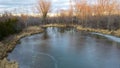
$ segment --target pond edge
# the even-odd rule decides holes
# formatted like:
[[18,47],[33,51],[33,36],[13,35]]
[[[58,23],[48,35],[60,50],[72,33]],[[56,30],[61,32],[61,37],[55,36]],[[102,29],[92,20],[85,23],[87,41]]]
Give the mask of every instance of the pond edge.
[[111,31],[102,29],[86,28],[83,27],[79,25],[69,24],[65,25],[67,24],[45,24],[47,25],[35,26],[29,27],[25,29],[21,32],[18,34],[14,35],[14,39],[13,37],[10,42],[7,42],[3,44],[4,43],[0,43],[0,68],[19,68],[18,65],[18,63],[13,61],[14,62],[11,62],[7,59],[6,58],[9,53],[14,49],[16,45],[19,41],[20,39],[24,37],[33,35],[34,34],[42,33],[44,30],[44,28],[49,27],[73,27],[80,31],[82,31],[95,32],[109,35],[113,35],[119,37],[120,37],[120,33],[119,35],[120,31],[120,30],[115,31]]

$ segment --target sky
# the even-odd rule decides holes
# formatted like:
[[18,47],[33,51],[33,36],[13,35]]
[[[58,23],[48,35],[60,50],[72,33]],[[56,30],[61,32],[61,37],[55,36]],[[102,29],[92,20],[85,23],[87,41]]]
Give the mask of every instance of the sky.
[[[7,11],[15,13],[23,13],[26,12],[24,13],[29,12],[36,12],[35,9],[35,8],[37,5],[37,0],[0,0],[0,13],[5,12],[3,11]],[[52,10],[55,11],[59,9],[67,9],[69,6],[69,0],[51,0],[52,2]]]

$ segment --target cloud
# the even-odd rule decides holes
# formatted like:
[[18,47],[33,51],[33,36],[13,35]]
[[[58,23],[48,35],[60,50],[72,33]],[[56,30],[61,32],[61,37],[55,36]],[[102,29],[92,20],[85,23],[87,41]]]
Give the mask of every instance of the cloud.
[[58,2],[60,0],[52,0],[52,2]]
[[[24,8],[24,9],[28,9],[29,10],[31,9],[31,7],[35,7],[37,5],[37,2],[38,0],[0,0],[0,8],[1,10],[0,11],[4,11],[4,10],[14,10],[14,9],[18,9],[19,11],[22,11],[22,10],[19,10],[19,8]],[[59,9],[63,9],[64,8],[64,9],[67,9],[69,7],[69,0],[51,0],[52,1],[52,9],[55,9],[56,8],[58,9],[59,8]],[[1,8],[2,8],[2,9]]]

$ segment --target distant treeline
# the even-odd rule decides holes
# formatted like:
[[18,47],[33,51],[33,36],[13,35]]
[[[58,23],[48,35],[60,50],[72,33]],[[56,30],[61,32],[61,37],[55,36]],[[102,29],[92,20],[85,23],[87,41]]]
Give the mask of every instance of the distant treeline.
[[98,29],[102,29],[115,30],[120,29],[120,15],[105,15],[103,16],[90,16],[85,19],[82,19],[75,16],[69,17],[71,16],[65,16],[51,17],[47,17],[45,21],[43,22],[41,17],[27,17],[29,18],[25,20],[28,21],[23,25],[25,26],[27,22],[27,26],[39,25],[46,24],[52,24],[50,23],[55,24],[75,24],[80,25],[84,27],[86,27]]
[[57,23],[72,24],[70,23],[74,24],[78,24],[83,26],[84,27],[96,28],[101,29],[115,30],[120,29],[120,3],[119,5],[120,1],[118,0],[95,0],[94,4],[93,4],[88,0],[69,0],[70,4],[68,9],[66,10],[62,9],[58,9],[57,15],[56,17],[48,18],[47,19],[47,14],[51,8],[51,6],[49,6],[53,3],[52,2],[47,0],[39,0],[38,3],[38,7],[37,7],[39,12],[42,14],[42,17],[44,21],[41,22],[45,24],[48,23]]
[[30,26],[38,26],[46,24],[64,24],[68,25],[71,24],[80,25],[84,27],[86,27],[98,29],[103,29],[112,30],[116,30],[120,29],[120,15],[111,15],[95,16],[90,16],[84,19],[79,18],[76,16],[64,16],[60,15],[62,16],[52,17],[47,17],[44,22],[42,19],[44,18],[40,17],[35,17],[24,15],[19,16],[21,17],[17,16],[13,16],[12,14],[4,14],[4,15],[0,17],[0,40],[1,40],[6,37],[8,36],[19,32],[23,29]]
[[110,16],[106,15],[104,16],[91,16],[85,19],[81,19],[76,17],[77,16],[71,17],[66,17],[68,16],[64,17],[57,17],[47,18],[46,22],[44,23],[52,23],[67,24],[75,24],[80,25],[84,27],[86,27],[98,29],[102,29],[115,30],[120,29],[120,15],[112,15]]

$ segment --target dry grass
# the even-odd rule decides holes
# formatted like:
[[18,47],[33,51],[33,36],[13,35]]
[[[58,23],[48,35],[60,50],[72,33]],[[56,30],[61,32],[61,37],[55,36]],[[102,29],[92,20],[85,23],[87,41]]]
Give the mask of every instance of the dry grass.
[[114,30],[114,35],[119,36],[120,38],[120,29],[119,29],[115,31]]
[[93,32],[97,32],[105,34],[111,34],[111,31],[102,29],[98,29],[88,28],[84,28],[80,26],[77,26],[77,29],[80,30]]
[[66,27],[66,24],[45,24],[47,25],[43,25],[40,27]]
[[18,64],[15,62],[9,62],[6,58],[2,60],[0,60],[0,68],[18,68]]
[[0,63],[0,68],[18,68],[18,67],[17,63],[12,63],[8,61],[6,60],[8,59],[2,59],[4,58],[8,55],[7,54],[13,50],[19,40],[23,37],[28,36],[34,34],[43,32],[43,29],[37,26],[33,26],[35,27],[30,27],[25,29],[20,33],[16,35],[13,35],[15,36],[11,39],[12,41],[5,43],[7,44],[1,43],[0,44],[1,44],[0,47],[0,60],[1,58]]
[[104,29],[100,29],[88,28],[84,28],[81,26],[79,26],[75,27],[79,30],[84,31],[95,32],[104,34],[113,35],[119,37],[120,37],[120,29],[115,31],[106,30]]
[[68,27],[66,26],[74,27],[78,30],[83,31],[95,32],[105,34],[112,35],[120,37],[120,29],[115,31],[110,30],[112,31],[105,29],[99,29],[91,28],[83,27],[79,25],[69,24],[70,25],[62,24],[47,24],[45,25],[40,26],[43,27]]

